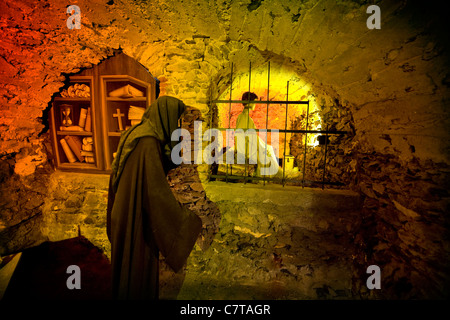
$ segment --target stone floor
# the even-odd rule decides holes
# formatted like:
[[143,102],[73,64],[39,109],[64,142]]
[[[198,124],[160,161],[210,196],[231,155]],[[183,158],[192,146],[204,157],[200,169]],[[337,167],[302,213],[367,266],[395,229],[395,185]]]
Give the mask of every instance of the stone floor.
[[198,245],[191,254],[185,272],[164,283],[164,273],[162,273],[162,298],[193,299],[353,299],[352,295],[353,257],[354,249],[352,241],[360,206],[359,197],[349,191],[312,189],[297,187],[284,187],[277,185],[238,184],[219,182],[211,182],[204,185],[208,198],[217,204],[221,212],[219,229],[208,248],[201,249]]
[[[175,274],[162,263],[160,279],[161,288],[159,296],[163,299],[352,299],[352,285],[355,229],[359,220],[360,200],[356,194],[345,190],[326,190],[267,184],[268,185],[216,182],[196,183],[197,194],[206,194],[208,206],[194,199],[196,207],[207,207],[199,214],[206,226],[215,226],[203,233],[190,255],[185,270]],[[42,232],[49,241],[58,241],[75,237],[80,234],[110,257],[110,246],[106,234],[106,206],[108,177],[103,175],[72,174],[57,172],[52,176],[48,196],[43,210],[45,223],[41,226]],[[218,208],[212,216],[207,216],[212,202]]]

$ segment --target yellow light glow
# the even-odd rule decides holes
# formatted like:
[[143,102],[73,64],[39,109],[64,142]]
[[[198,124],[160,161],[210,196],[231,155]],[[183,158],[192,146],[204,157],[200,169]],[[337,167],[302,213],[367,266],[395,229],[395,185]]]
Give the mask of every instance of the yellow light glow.
[[[268,71],[267,64],[259,67],[252,69],[251,76],[251,82],[249,86],[249,75],[248,70],[234,74],[233,79],[232,88],[228,87],[220,96],[218,100],[241,100],[243,93],[249,91],[253,92],[258,96],[258,100],[283,101],[305,101],[309,100],[309,111],[308,130],[315,130],[321,129],[321,120],[318,114],[318,109],[314,94],[311,90],[311,86],[307,83],[295,72],[279,65],[271,65],[270,76],[270,86],[268,86]],[[255,110],[250,112],[250,116],[258,129],[305,129],[306,121],[298,122],[299,117],[305,119],[307,112],[307,105],[297,105],[291,104],[288,106],[287,123],[286,122],[286,104],[269,104],[256,104]],[[219,120],[218,126],[222,128],[235,128],[237,116],[242,112],[243,108],[242,104],[235,104],[221,103],[217,105]],[[308,134],[308,146],[313,147],[318,145],[317,138],[318,134]],[[280,133],[280,139],[279,146],[280,155],[284,154],[284,134]],[[291,133],[288,133],[285,140],[290,141]],[[286,154],[289,154],[289,142],[286,148]],[[266,118],[267,110],[269,110],[268,115],[268,119]],[[228,117],[231,113],[231,119]]]

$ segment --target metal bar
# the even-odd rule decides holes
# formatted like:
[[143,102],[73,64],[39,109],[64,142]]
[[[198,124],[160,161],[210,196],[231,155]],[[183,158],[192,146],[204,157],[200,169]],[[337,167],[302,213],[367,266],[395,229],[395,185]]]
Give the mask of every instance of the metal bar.
[[[266,166],[267,157],[267,153],[268,135],[268,119],[269,105],[267,102],[266,111],[266,126],[265,131],[266,129],[265,146],[265,156],[264,163]],[[267,96],[267,101],[270,101],[270,94],[269,96],[270,90],[270,60],[268,63],[268,77]],[[264,174],[263,185],[265,185],[266,180]]]
[[[286,108],[285,123],[285,127],[284,138],[285,136],[284,143],[284,147],[283,166],[283,177],[282,179],[283,183],[283,187],[285,184],[285,173],[286,157],[286,153],[287,135],[287,127],[288,109],[288,103],[286,103]],[[289,81],[287,81],[287,90],[286,99],[288,102],[289,92]]]
[[[230,102],[232,98],[232,94],[233,76],[233,62],[231,62],[230,82]],[[229,123],[228,128],[231,128],[231,101],[229,104],[229,115],[228,113],[229,119]],[[226,182],[228,182],[228,171],[229,165],[227,162],[226,167],[226,173],[227,179],[226,177]],[[227,139],[227,136],[226,137]],[[228,144],[228,141],[227,142]]]
[[[301,133],[320,134],[346,134],[349,132],[345,131],[336,131],[316,130],[296,130],[290,129],[286,130],[282,129],[266,129],[269,130],[277,130],[278,132],[285,133],[283,132],[292,133]],[[227,128],[214,128],[220,131],[227,130]],[[265,129],[255,129],[254,128],[255,132],[259,132],[261,130],[267,130]]]
[[229,124],[228,128],[231,128],[231,108],[232,92],[232,88],[233,82],[232,84],[233,78],[233,63],[231,63],[230,80],[230,95],[229,112]]
[[[319,185],[322,184],[322,181],[309,180],[305,180],[304,182],[308,184],[315,184]],[[327,185],[334,185],[341,186],[345,185],[344,183],[340,182],[323,182]],[[234,180],[239,180],[244,178],[244,176],[229,175],[229,179]],[[267,181],[271,181],[280,182],[280,178],[266,178]],[[226,176],[222,175],[214,174],[216,175],[211,175],[211,178],[223,178]],[[249,180],[261,180],[264,178],[260,177],[248,177]],[[302,183],[303,181],[301,180],[291,179],[293,180],[289,180],[289,182],[298,183]]]
[[[324,189],[325,179],[326,166],[327,152],[328,135],[329,134],[326,134],[325,139],[325,143],[324,160],[323,172],[322,183],[322,189]],[[327,125],[327,132],[328,130],[328,123]]]
[[[307,144],[307,137],[308,133],[307,132],[305,134],[305,149],[304,153],[303,170],[302,187],[304,187],[305,173],[306,166],[306,162]],[[309,100],[308,102],[307,108],[306,125],[306,131],[307,131],[308,130],[309,120]]]
[[[211,99],[211,93],[209,96],[209,105],[210,109],[209,120],[209,124],[210,124],[209,128],[212,128],[212,117],[213,111]],[[212,166],[210,165],[208,168],[208,176],[207,180],[210,181],[211,181],[212,170]],[[211,141],[211,136],[208,138],[210,138],[209,141]],[[203,127],[202,126],[201,131],[203,130]],[[201,148],[203,148],[202,146]]]
[[287,103],[290,104],[309,104],[309,101],[283,101],[275,100],[271,101],[267,100],[252,100],[254,101],[246,100],[213,100],[212,103],[245,103],[264,104],[278,104],[283,105]]
[[[249,88],[248,92],[250,92],[251,88],[251,60],[249,63]],[[249,159],[248,160],[246,156],[245,159],[245,178],[247,175],[247,170],[248,164],[247,162]],[[249,122],[249,111],[248,109],[247,120],[247,128],[248,130]],[[247,153],[247,144],[245,141],[245,153]],[[244,179],[244,184],[246,184],[247,178]],[[248,146],[249,148],[249,155],[250,153],[250,146]]]

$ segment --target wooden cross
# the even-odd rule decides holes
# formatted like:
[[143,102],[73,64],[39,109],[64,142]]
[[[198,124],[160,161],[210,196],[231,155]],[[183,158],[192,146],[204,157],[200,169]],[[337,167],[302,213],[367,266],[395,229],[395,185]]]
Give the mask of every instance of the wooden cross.
[[120,112],[120,109],[117,109],[117,113],[112,115],[114,116],[113,117],[117,118],[119,127],[119,131],[123,131],[122,116],[124,116],[124,114]]

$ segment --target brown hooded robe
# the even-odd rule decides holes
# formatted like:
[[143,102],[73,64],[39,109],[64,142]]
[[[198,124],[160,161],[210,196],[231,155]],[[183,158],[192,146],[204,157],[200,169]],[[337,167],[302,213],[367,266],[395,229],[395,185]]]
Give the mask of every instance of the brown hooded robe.
[[193,247],[201,229],[201,220],[192,212],[180,206],[167,183],[166,174],[173,164],[170,159],[170,151],[176,143],[170,141],[171,132],[178,127],[178,120],[185,108],[180,100],[170,97],[160,97],[146,110],[141,123],[128,130],[121,139],[116,157],[113,163],[113,170],[110,181],[107,215],[107,231],[111,244],[112,281],[113,299],[157,299],[159,283],[159,251],[163,254],[168,265],[176,272],[182,268]]

